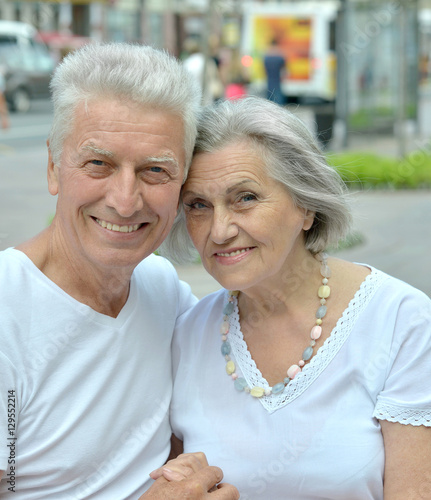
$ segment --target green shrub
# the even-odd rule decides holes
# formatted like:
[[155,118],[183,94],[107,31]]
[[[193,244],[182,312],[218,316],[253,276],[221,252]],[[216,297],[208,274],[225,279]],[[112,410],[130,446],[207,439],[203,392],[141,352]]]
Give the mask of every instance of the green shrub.
[[408,188],[431,187],[431,156],[423,151],[415,151],[402,160],[395,158],[383,156],[371,153],[361,152],[329,153],[327,159],[330,165],[337,169],[343,179],[349,187],[358,188],[363,188],[376,187],[383,188],[388,187],[397,189]]

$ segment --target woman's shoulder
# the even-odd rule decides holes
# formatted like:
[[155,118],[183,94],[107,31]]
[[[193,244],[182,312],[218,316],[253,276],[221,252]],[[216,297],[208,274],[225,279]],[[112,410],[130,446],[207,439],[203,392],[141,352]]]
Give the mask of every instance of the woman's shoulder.
[[352,263],[341,259],[331,258],[327,260],[332,273],[330,280],[332,303],[337,305],[342,311],[346,308],[358,310],[367,304],[368,315],[373,311],[381,315],[385,310],[387,315],[392,311],[396,316],[401,311],[411,314],[416,311],[431,311],[431,299],[424,293],[411,285],[368,264],[360,263]]

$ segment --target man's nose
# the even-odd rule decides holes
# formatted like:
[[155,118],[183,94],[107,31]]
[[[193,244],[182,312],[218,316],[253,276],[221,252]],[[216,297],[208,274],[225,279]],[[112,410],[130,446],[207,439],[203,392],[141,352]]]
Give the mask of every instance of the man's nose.
[[134,171],[122,167],[111,179],[109,189],[106,198],[107,205],[115,210],[121,217],[128,218],[132,216],[144,207],[144,182],[139,179]]

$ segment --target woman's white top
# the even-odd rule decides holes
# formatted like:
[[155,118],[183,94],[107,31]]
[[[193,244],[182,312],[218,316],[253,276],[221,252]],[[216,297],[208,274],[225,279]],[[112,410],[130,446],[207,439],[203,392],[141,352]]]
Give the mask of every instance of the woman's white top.
[[[223,468],[224,481],[239,487],[241,499],[290,500],[310,500],[325,499],[354,500],[383,499],[384,447],[379,419],[403,424],[431,426],[431,300],[420,291],[371,267],[372,271],[364,281],[330,335],[311,360],[281,394],[256,398],[235,389],[233,381],[225,372],[226,361],[221,353],[220,327],[228,292],[222,290],[209,295],[179,319],[173,345],[175,386],[171,410],[171,421],[175,434],[184,441],[185,452],[204,451],[210,464]],[[250,386],[269,387],[250,355],[240,329],[238,308],[230,316],[229,340],[238,375],[245,378]]]

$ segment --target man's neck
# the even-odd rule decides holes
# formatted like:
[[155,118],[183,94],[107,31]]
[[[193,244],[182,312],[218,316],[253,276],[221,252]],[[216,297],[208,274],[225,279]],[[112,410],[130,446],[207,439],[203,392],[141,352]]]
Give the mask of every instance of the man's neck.
[[54,247],[49,228],[32,239],[14,248],[23,252],[45,276],[76,300],[87,305],[99,313],[116,318],[127,301],[129,293],[131,276],[134,269],[113,269],[108,272],[88,262],[79,262],[72,259],[61,249]]

